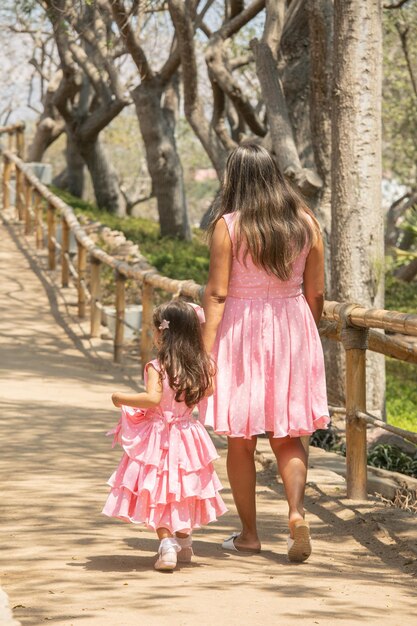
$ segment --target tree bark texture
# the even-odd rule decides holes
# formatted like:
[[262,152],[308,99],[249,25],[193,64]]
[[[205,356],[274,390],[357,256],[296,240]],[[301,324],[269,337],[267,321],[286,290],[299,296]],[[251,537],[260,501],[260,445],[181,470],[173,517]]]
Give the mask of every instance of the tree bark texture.
[[177,150],[175,135],[176,118],[178,111],[178,89],[176,85],[178,78],[176,73],[180,62],[180,56],[176,45],[161,70],[157,73],[153,72],[136,31],[132,28],[123,2],[119,0],[111,0],[112,13],[141,78],[141,84],[131,92],[135,105],[140,128],[145,147],[148,170],[152,180],[152,195],[156,197],[161,231],[161,236],[173,236],[184,239],[190,239],[191,235],[182,166]]
[[[291,100],[282,80],[282,74],[277,63],[277,55],[284,61],[285,48],[284,39],[286,32],[289,39],[286,45],[293,51],[299,48],[299,29],[293,28],[281,15],[280,6],[271,1],[266,4],[266,16],[264,34],[261,42],[255,39],[250,43],[255,55],[257,73],[265,102],[273,149],[280,167],[284,174],[296,184],[307,197],[314,198],[323,183],[315,170],[314,158],[306,159],[304,155],[307,151],[305,146],[309,146],[309,151],[312,156],[308,111],[305,101],[308,93],[308,47],[306,53],[304,41],[301,47],[304,55],[301,62],[297,59],[297,81],[293,75],[289,83],[296,82]],[[303,128],[301,129],[295,113],[301,102]],[[307,29],[307,42],[308,40],[308,19],[304,16],[301,22]],[[293,20],[294,10],[290,8],[286,16]],[[302,10],[298,10],[295,16],[303,16]],[[280,44],[280,56],[275,48]],[[295,0],[296,6],[300,4],[299,0]],[[286,67],[289,59],[285,59]]]
[[117,174],[98,136],[90,141],[77,141],[78,149],[89,171],[92,181],[97,204],[101,209],[106,210],[120,216],[126,215],[125,206],[126,204],[120,190]]
[[[177,150],[175,136],[175,104],[172,100],[173,94],[165,91],[165,100],[162,104],[164,90],[156,77],[143,81],[132,93],[135,104],[141,132],[145,147],[148,168],[152,181],[152,193],[156,197],[161,231],[161,236],[175,236],[185,239],[191,238],[182,166]],[[173,89],[170,84],[167,89]]]
[[221,179],[225,165],[227,153],[218,136],[206,118],[203,103],[199,95],[197,63],[194,38],[194,17],[192,4],[187,0],[169,0],[168,4],[170,13],[176,32],[181,59],[184,88],[184,110],[186,118],[208,155],[219,177]]
[[283,88],[288,108],[289,116],[299,157],[302,167],[311,169],[315,167],[310,126],[310,41],[308,12],[306,8],[306,3],[302,0],[293,0],[287,12],[280,44],[280,62]]
[[[334,0],[334,52],[332,118],[332,300],[356,302],[368,307],[384,308],[384,223],[381,202],[381,69],[382,49],[381,0]],[[383,409],[385,380],[384,357],[368,352],[367,359],[367,407],[373,409]],[[344,380],[341,352],[336,355],[338,366],[329,372],[333,388],[342,389]]]
[[67,165],[66,182],[66,187],[71,194],[79,198],[83,198],[85,187],[85,162],[79,151],[77,143],[72,133],[67,129],[66,138],[66,161]]
[[[333,32],[333,0],[308,0],[307,6],[309,31],[309,48],[310,52],[309,61],[309,110],[311,139],[315,165],[323,185],[316,195],[313,208],[321,226],[324,246],[325,264],[325,294],[331,294],[331,100],[332,78]],[[333,367],[333,341],[323,336],[322,341],[324,352],[326,371],[330,372]]]
[[38,121],[35,134],[31,144],[28,149],[27,161],[32,162],[41,162],[46,149],[65,131],[65,123],[58,111],[55,105],[55,94],[62,80],[62,71],[57,71],[50,81],[46,93],[43,99],[43,111]]

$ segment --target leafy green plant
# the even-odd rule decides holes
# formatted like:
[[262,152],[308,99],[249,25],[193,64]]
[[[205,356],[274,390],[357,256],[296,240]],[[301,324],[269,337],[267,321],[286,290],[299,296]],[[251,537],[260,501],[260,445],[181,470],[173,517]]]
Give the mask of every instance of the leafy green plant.
[[397,447],[387,444],[379,444],[372,449],[368,454],[368,464],[372,466],[402,473],[410,476],[417,477],[417,451],[414,456],[410,456]]
[[338,452],[345,456],[346,452],[346,447],[344,442],[342,438],[331,424],[328,429],[318,430],[313,433],[310,437],[309,442],[312,446],[321,448],[327,451]]
[[403,362],[395,359],[386,358],[386,405],[387,421],[391,424],[407,430],[417,431],[417,395],[416,374],[417,368],[415,364]]

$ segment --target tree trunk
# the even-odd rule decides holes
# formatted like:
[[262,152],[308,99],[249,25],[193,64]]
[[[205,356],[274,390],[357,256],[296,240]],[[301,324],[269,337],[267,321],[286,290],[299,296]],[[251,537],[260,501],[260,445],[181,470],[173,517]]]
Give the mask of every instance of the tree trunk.
[[[287,12],[281,39],[280,52],[280,65],[283,69],[282,74],[282,82],[290,120],[301,165],[305,168],[314,169],[315,165],[310,126],[310,46],[309,15],[303,0],[293,0]],[[316,193],[312,199],[315,201]]]
[[126,215],[126,203],[120,190],[117,174],[107,155],[99,137],[86,141],[77,141],[79,152],[85,162],[90,174],[92,180],[96,201],[99,208],[120,216]]
[[153,194],[156,198],[160,224],[161,235],[187,239],[191,237],[184,183],[182,166],[177,150],[175,138],[175,99],[172,84],[165,90],[164,103],[162,104],[163,91],[158,78],[144,80],[132,93],[134,100],[142,136],[145,146],[148,168],[152,181]]
[[[383,308],[384,302],[384,222],[381,204],[381,72],[382,49],[381,6],[380,0],[334,0],[334,51],[332,121],[332,299],[359,303],[365,306]],[[383,410],[385,385],[384,357],[368,352],[367,359],[367,405],[370,409]],[[336,355],[338,368],[333,367],[329,373],[333,389],[344,390],[344,379],[342,353]]]
[[67,168],[66,175],[66,187],[71,194],[77,197],[83,198],[85,187],[85,163],[79,151],[77,143],[71,132],[67,132],[66,155]]
[[407,264],[399,268],[395,274],[396,278],[397,278],[406,282],[412,282],[417,274],[417,257]]
[[29,162],[41,162],[44,154],[47,149],[65,130],[65,123],[61,120],[57,121],[49,117],[43,117],[38,123],[34,137],[28,149],[27,160]]
[[31,144],[28,149],[27,162],[38,162],[42,161],[43,155],[46,150],[65,130],[65,123],[59,114],[54,102],[55,95],[57,90],[60,85],[62,78],[62,71],[57,71],[50,81],[45,95],[43,99],[43,111],[38,121],[35,134]]

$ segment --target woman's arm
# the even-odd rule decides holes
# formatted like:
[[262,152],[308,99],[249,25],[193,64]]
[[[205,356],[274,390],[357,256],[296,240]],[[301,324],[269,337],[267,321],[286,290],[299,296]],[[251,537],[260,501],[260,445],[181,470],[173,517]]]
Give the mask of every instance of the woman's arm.
[[146,392],[143,392],[135,394],[127,394],[119,392],[112,393],[112,399],[113,403],[116,407],[120,407],[122,405],[143,409],[155,407],[160,403],[162,395],[162,390],[158,372],[151,365],[148,369],[148,375],[146,387]]
[[224,219],[220,219],[215,226],[210,249],[210,264],[208,281],[205,290],[203,300],[203,305],[206,321],[202,328],[203,338],[207,352],[210,353],[214,343],[218,327],[222,319],[224,307],[227,295],[232,261],[232,246],[227,226]]
[[322,238],[318,232],[313,244],[307,257],[303,278],[304,290],[304,294],[312,313],[316,323],[318,325],[320,321],[323,309],[324,299],[324,252]]

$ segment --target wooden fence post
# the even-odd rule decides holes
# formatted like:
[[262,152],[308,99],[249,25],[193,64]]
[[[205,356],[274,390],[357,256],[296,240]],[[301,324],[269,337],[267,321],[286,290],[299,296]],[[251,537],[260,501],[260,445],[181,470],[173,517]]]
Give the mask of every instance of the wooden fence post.
[[142,302],[141,341],[140,348],[142,369],[142,373],[147,362],[151,360],[153,341],[153,309],[154,291],[153,286],[144,282],[142,289]]
[[341,339],[346,351],[346,463],[347,497],[356,500],[367,500],[367,460],[366,437],[366,423],[355,415],[357,411],[366,412],[366,350],[368,346],[368,329],[350,327],[348,318],[350,310],[356,305],[347,304],[341,311],[342,326],[341,331]]
[[23,220],[24,215],[23,212],[23,182],[24,180],[23,173],[18,165],[15,166],[16,188],[16,193],[15,204],[19,220]]
[[85,284],[87,261],[87,251],[80,242],[77,241],[77,246],[78,252],[77,256],[78,260],[77,264],[78,278],[77,288],[78,290],[78,315],[81,319],[85,317],[86,302],[85,291]]
[[25,235],[29,235],[32,230],[32,217],[31,213],[32,209],[32,187],[28,180],[24,179],[24,208],[25,230]]
[[3,210],[9,209],[10,205],[10,188],[9,188],[11,176],[11,162],[4,156],[3,175]]
[[55,209],[51,203],[48,203],[47,214],[47,220],[48,242],[48,266],[50,270],[55,270],[56,266],[56,247],[55,243],[56,231],[56,226]]
[[16,148],[17,156],[23,160],[24,160],[25,137],[24,134],[24,125],[23,127],[19,128],[16,133]]
[[70,229],[64,216],[62,214],[61,223],[62,240],[61,243],[61,281],[62,287],[68,287],[69,283],[69,264],[67,256],[69,253]]
[[92,337],[99,337],[101,325],[101,308],[97,305],[100,303],[101,293],[100,277],[101,263],[97,258],[91,257],[91,265],[90,288],[91,294],[90,317],[90,333]]
[[118,272],[116,270],[116,314],[115,327],[114,350],[114,362],[120,363],[122,359],[122,355],[124,336],[125,305],[125,284],[126,278]]
[[34,197],[34,202],[35,224],[36,244],[36,248],[38,249],[43,247],[43,238],[42,221],[43,223],[42,214],[42,196],[37,192],[35,192]]

